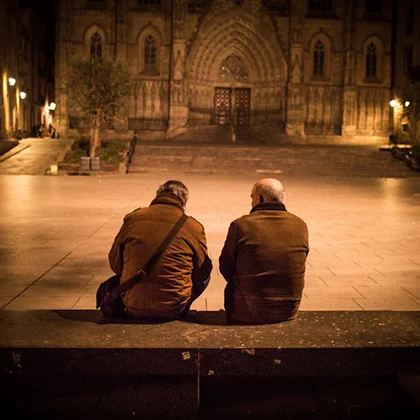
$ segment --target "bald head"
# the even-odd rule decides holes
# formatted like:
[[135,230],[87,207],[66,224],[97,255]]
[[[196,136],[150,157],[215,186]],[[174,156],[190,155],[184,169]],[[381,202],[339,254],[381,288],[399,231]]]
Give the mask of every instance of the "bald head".
[[283,203],[284,197],[284,191],[282,183],[276,179],[272,178],[267,178],[259,181],[253,187],[251,195],[252,199],[252,206],[268,201],[273,201]]

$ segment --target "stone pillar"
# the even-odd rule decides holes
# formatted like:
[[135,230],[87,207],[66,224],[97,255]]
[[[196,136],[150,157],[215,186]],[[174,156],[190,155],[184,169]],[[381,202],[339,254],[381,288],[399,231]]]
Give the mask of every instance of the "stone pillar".
[[303,73],[303,41],[302,30],[304,21],[305,3],[299,0],[292,0],[292,12],[290,18],[290,43],[288,70],[287,97],[287,114],[286,131],[288,135],[300,138],[305,137],[304,122],[304,96]]
[[344,34],[345,58],[344,79],[343,98],[342,136],[352,136],[356,135],[357,127],[357,94],[355,84],[356,58],[355,31],[356,33],[356,19],[354,6],[354,1],[350,0],[345,0],[345,19],[344,26],[345,30]]
[[189,110],[188,105],[188,88],[185,75],[186,53],[186,44],[184,32],[185,6],[184,0],[173,0],[174,9],[172,12],[172,45],[170,69],[169,124],[167,132],[167,139],[183,133],[187,130],[187,126]]
[[55,99],[57,106],[55,113],[55,117],[57,132],[61,137],[67,137],[69,133],[69,122],[67,106],[68,99],[65,90],[65,81],[67,73],[67,68],[69,60],[69,45],[71,34],[71,0],[59,0],[58,9],[56,51]]
[[[114,52],[115,58],[125,62],[127,58],[127,30],[126,30],[128,22],[127,0],[119,0],[115,2],[115,39]],[[117,137],[131,138],[134,134],[134,132],[129,133],[128,120],[128,115],[123,118],[114,120],[114,132]],[[108,135],[113,135],[112,130]]]

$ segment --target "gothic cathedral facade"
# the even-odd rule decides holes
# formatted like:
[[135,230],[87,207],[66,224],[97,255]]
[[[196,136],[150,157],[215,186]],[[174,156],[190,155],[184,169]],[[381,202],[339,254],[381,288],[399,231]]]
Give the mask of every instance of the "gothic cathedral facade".
[[232,127],[246,126],[261,134],[270,132],[270,143],[286,138],[301,142],[313,138],[362,144],[383,142],[389,135],[392,37],[392,0],[60,0],[58,10],[56,56],[56,123],[62,135],[73,135],[78,127],[78,119],[61,88],[69,62],[75,55],[97,53],[120,58],[129,64],[134,78],[134,85],[125,121],[119,129],[120,135],[129,133],[152,138],[173,138],[193,128],[216,125]]

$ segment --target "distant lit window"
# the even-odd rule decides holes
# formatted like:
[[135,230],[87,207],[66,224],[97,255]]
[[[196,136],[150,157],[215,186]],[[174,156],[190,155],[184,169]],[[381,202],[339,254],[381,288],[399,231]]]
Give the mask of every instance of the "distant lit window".
[[150,35],[145,39],[144,46],[144,54],[145,68],[148,70],[154,70],[156,65],[156,42],[154,38]]
[[366,0],[366,13],[369,14],[380,15],[382,12],[382,0]]
[[94,59],[100,59],[102,56],[102,39],[100,35],[96,32],[92,35],[91,39],[90,48],[91,57]]
[[316,76],[324,76],[325,51],[325,47],[323,43],[319,40],[318,40],[315,45],[313,55],[313,75]]
[[137,4],[140,5],[161,5],[161,0],[137,0]]
[[332,0],[309,0],[309,11],[312,12],[331,12],[332,10]]
[[413,3],[410,3],[407,10],[406,21],[406,35],[410,35],[413,33],[414,23],[414,10]]
[[370,43],[367,48],[366,57],[366,78],[372,79],[377,77],[377,48],[375,44],[374,43]]
[[411,45],[404,47],[404,73],[407,73],[412,66],[413,60],[413,46]]

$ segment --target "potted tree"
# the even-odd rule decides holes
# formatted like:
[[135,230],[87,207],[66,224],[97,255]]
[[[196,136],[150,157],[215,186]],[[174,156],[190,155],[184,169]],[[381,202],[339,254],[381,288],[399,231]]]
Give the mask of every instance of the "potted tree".
[[126,63],[116,59],[107,59],[103,57],[92,57],[86,58],[82,57],[71,62],[68,71],[65,86],[69,98],[85,121],[89,130],[90,148],[89,146],[90,169],[97,170],[101,168],[100,156],[97,155],[101,147],[101,129],[115,123],[124,113],[126,109],[127,99],[131,91],[131,74]]

